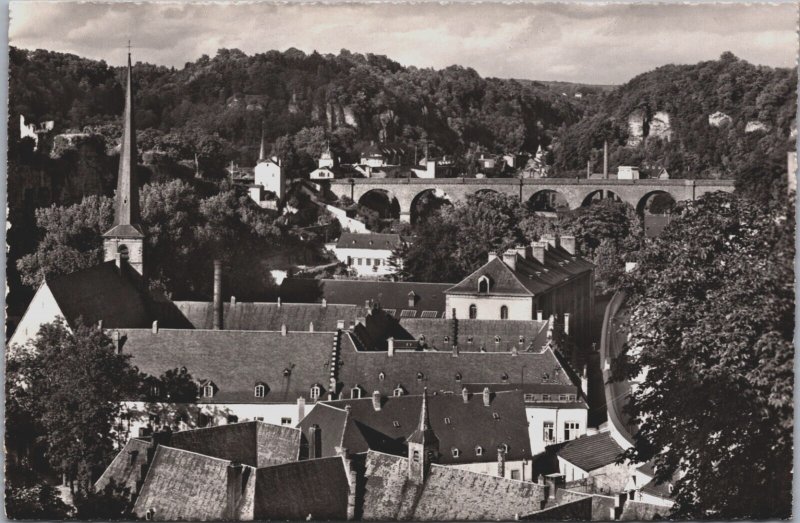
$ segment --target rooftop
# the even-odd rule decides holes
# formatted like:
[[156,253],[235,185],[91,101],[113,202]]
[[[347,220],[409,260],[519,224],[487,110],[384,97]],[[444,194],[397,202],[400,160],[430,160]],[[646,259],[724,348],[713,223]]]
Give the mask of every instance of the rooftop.
[[[547,342],[547,321],[483,320],[457,319],[457,343],[461,349],[469,351],[510,351],[515,348],[521,351],[529,350],[540,351]],[[400,325],[408,336],[399,339],[413,339],[420,340],[428,347],[443,350],[450,350],[453,344],[453,320],[421,318],[400,318]]]
[[616,442],[609,432],[603,432],[595,435],[585,436],[565,443],[557,452],[558,457],[567,461],[587,472],[615,463],[624,451]]
[[[313,327],[313,331],[335,332],[341,320],[348,328],[360,315],[358,306],[335,304],[323,306],[319,304],[285,304],[258,302],[224,302],[223,307],[223,328],[229,330],[247,330],[280,331],[283,325],[290,331],[309,331]],[[213,302],[178,301],[175,305],[195,329],[213,329]]]
[[384,250],[393,250],[400,244],[402,240],[399,234],[364,233],[355,233],[343,232],[336,244],[336,249],[361,249]]

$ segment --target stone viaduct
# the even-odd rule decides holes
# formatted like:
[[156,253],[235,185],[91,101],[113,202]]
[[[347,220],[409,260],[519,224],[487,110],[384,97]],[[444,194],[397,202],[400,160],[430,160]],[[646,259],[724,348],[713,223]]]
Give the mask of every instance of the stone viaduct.
[[420,196],[429,191],[437,191],[452,202],[465,201],[468,195],[484,191],[492,191],[519,197],[521,201],[527,201],[542,191],[550,191],[561,194],[571,210],[589,203],[592,197],[599,194],[603,197],[612,193],[641,213],[649,198],[658,193],[667,193],[676,201],[693,200],[706,193],[720,191],[733,192],[734,180],[639,179],[635,180],[564,178],[524,179],[514,178],[437,178],[433,179],[413,178],[352,178],[331,180],[330,190],[338,197],[346,196],[357,202],[366,194],[375,191],[387,196],[390,205],[395,199],[400,207],[400,220],[410,222],[412,209]]

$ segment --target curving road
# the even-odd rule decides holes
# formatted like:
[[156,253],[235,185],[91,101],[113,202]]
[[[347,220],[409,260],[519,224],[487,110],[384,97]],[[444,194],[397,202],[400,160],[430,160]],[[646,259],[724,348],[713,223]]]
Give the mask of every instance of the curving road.
[[600,354],[605,386],[605,393],[609,427],[615,440],[623,447],[630,447],[633,443],[632,435],[636,432],[636,425],[631,423],[628,415],[623,412],[623,407],[627,403],[631,385],[626,381],[609,383],[610,373],[610,363],[622,350],[628,334],[625,328],[628,317],[628,311],[622,307],[626,297],[624,293],[615,293],[608,305],[604,317],[601,337]]

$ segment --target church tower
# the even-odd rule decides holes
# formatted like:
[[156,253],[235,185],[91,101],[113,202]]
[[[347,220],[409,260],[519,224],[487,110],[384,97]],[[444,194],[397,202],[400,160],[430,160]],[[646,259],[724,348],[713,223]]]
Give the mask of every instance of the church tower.
[[131,56],[129,51],[125,105],[123,120],[124,127],[120,152],[120,160],[116,193],[114,226],[104,234],[104,261],[117,260],[118,264],[126,262],[140,274],[144,274],[144,236],[140,222],[139,187],[136,175],[137,152],[134,120]]
[[431,427],[428,411],[427,398],[427,388],[425,388],[423,393],[419,424],[416,430],[407,438],[408,452],[408,479],[422,484],[426,480],[429,473],[431,463],[437,461],[439,450],[439,441]]

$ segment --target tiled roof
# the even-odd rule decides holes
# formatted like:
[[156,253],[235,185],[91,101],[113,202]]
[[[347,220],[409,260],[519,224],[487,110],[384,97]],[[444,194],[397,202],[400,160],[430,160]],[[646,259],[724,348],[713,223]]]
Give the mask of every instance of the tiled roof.
[[339,379],[345,392],[358,385],[369,394],[376,390],[388,397],[399,384],[407,394],[421,394],[426,386],[431,393],[453,391],[458,394],[466,383],[504,384],[513,383],[567,385],[573,384],[563,367],[549,348],[539,353],[520,352],[516,355],[506,352],[460,352],[455,358],[450,351],[395,351],[392,357],[386,352],[377,352],[342,350],[340,357]]
[[407,458],[370,451],[367,455],[363,507],[363,520],[468,521],[511,520],[517,515],[531,513],[540,509],[544,487],[535,483],[506,479],[441,465],[432,465],[427,480],[421,485],[407,478]]
[[[233,305],[226,301],[223,305],[223,328],[227,330],[248,330],[279,331],[284,324],[289,331],[309,331],[312,323],[314,331],[335,332],[339,320],[344,321],[346,328],[350,326],[358,316],[363,316],[361,308],[354,305],[328,305],[324,307],[318,304],[289,304],[237,302]],[[178,301],[174,303],[195,329],[213,329],[213,302]]]
[[[457,339],[460,349],[468,351],[478,351],[482,349],[488,351],[510,351],[515,347],[519,350],[541,350],[547,341],[547,322],[504,320],[482,320],[458,319],[457,324]],[[440,350],[450,350],[452,346],[452,319],[402,318],[400,324],[408,335],[408,339],[420,339],[423,335],[425,345]]]
[[545,255],[545,264],[541,263],[531,256],[525,256],[517,255],[514,271],[502,259],[502,254],[491,260],[460,282],[447,290],[447,294],[478,294],[478,281],[484,275],[489,277],[491,283],[488,295],[537,295],[546,292],[550,289],[559,285],[571,278],[592,270],[594,266],[589,262],[577,256],[573,256],[561,247],[547,247]]
[[[330,376],[330,359],[335,333],[288,332],[284,337],[279,332],[211,330],[182,330],[160,329],[156,334],[150,329],[129,329],[120,331],[122,352],[132,356],[131,363],[147,374],[158,376],[170,369],[185,367],[197,382],[210,380],[217,390],[212,398],[200,398],[199,402],[222,403],[293,403],[301,396],[309,399],[310,386],[320,383],[323,395]],[[259,381],[269,388],[264,398],[254,398],[254,387]],[[341,336],[342,348],[355,351],[348,334]]]
[[49,279],[46,282],[66,320],[73,327],[80,316],[85,324],[96,324],[102,319],[104,328],[139,328],[149,326],[153,318],[148,310],[148,297],[137,284],[135,271],[128,267],[120,271],[113,260],[86,269]]
[[[154,519],[163,521],[186,520],[217,520],[226,518],[228,503],[227,491],[228,469],[230,462],[192,452],[159,445],[156,449],[154,457],[134,506],[134,513],[142,519],[149,510],[155,510]],[[254,476],[252,467],[243,466],[242,474],[247,476],[247,484]]]
[[126,224],[114,225],[110,230],[103,234],[103,236],[110,236],[124,238],[143,238],[144,236],[139,225]]
[[363,233],[355,233],[343,232],[336,244],[336,249],[359,249],[392,250],[396,248],[401,242],[401,237],[397,234]]
[[[402,309],[414,311],[414,317],[420,317],[423,311],[437,311],[441,314],[445,312],[446,303],[444,291],[452,286],[451,284],[359,280],[315,279],[285,278],[280,286],[279,295],[284,303],[317,303],[325,299],[328,304],[349,304],[364,306],[368,300],[379,304],[384,310],[395,309],[395,317],[400,317]],[[413,305],[409,305],[409,297],[413,298]]]
[[616,442],[608,431],[594,435],[581,437],[566,443],[557,451],[557,456],[571,463],[581,469],[588,472],[602,467],[614,463],[624,451]]
[[262,467],[296,461],[299,457],[301,434],[299,429],[275,425],[254,421],[177,432],[172,434],[168,446],[225,460],[239,462],[254,467]]
[[[333,456],[337,454],[336,447],[342,446],[345,428],[346,428],[348,416],[345,410],[328,402],[318,402],[313,407],[299,423],[298,428],[303,432],[303,446],[305,447],[309,444],[310,434],[309,430],[311,426],[315,424],[319,426],[319,434],[321,446],[320,453],[317,457],[324,456]],[[304,449],[304,455],[307,455],[307,449]]]
[[[508,445],[507,460],[531,459],[531,454],[525,407],[520,392],[503,392],[491,395],[490,407],[484,406],[482,395],[470,395],[466,404],[460,394],[440,394],[428,396],[428,408],[431,427],[439,440],[440,458],[438,462],[442,464],[452,464],[496,461],[498,445]],[[339,435],[342,424],[347,423],[341,445],[350,452],[357,453],[372,450],[395,454],[406,454],[405,442],[418,426],[420,414],[421,396],[403,396],[399,397],[382,397],[380,411],[375,411],[371,398],[332,401],[326,403],[339,409],[350,408],[347,418],[329,416],[327,411],[334,410],[317,405],[300,424],[308,438],[306,428],[313,424],[319,425],[323,439],[326,432]],[[459,458],[453,456],[452,449],[459,449]],[[476,447],[481,447],[482,455],[476,455]]]
[[136,487],[136,483],[140,478],[141,466],[146,463],[147,457],[147,450],[151,445],[149,441],[143,439],[131,438],[126,444],[109,465],[95,484],[96,489],[99,491],[103,489],[112,481],[117,485],[128,488],[131,494],[135,493]]
[[349,488],[348,477],[341,457],[316,459],[257,469],[254,517],[258,520],[305,520],[310,516],[314,521],[335,520],[346,520]]

